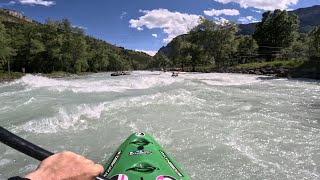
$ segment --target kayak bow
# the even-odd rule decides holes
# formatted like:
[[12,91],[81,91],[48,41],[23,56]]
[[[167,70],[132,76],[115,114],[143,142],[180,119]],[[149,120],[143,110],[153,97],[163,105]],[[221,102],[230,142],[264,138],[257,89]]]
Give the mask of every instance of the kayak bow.
[[106,177],[112,180],[188,180],[190,179],[177,163],[173,159],[150,135],[143,133],[136,133],[129,136],[127,140],[119,147],[113,155],[107,162],[105,165],[105,172],[103,173],[103,177]]

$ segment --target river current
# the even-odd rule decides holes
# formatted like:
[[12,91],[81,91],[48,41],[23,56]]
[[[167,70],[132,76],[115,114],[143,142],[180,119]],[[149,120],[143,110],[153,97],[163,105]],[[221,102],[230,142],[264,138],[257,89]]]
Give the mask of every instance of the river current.
[[[320,179],[320,81],[279,79],[262,76],[235,74],[202,74],[182,73],[176,78],[172,78],[170,73],[140,71],[129,76],[111,77],[109,73],[100,73],[74,78],[51,79],[39,76],[27,75],[13,82],[0,84],[0,124],[11,131],[51,151],[56,152],[67,150],[74,151],[102,164],[113,154],[116,149],[132,132],[146,132],[152,135],[173,157],[192,179],[198,180],[271,179]],[[37,167],[38,162],[16,151],[1,144],[0,149],[0,180],[17,175],[23,176]]]

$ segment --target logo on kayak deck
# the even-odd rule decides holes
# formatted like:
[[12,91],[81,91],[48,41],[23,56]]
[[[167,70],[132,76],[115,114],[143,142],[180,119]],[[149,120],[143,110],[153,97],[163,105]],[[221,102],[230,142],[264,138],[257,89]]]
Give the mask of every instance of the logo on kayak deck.
[[121,151],[117,152],[117,153],[113,159],[111,163],[106,170],[103,175],[105,177],[108,175],[116,163],[119,158],[121,154]]
[[146,135],[142,132],[138,133],[134,134],[137,136],[144,136]]
[[118,174],[120,175],[116,175],[110,178],[112,179],[109,180],[128,180],[128,177],[124,174]]
[[177,180],[174,178],[169,176],[161,175],[162,176],[159,176],[155,179],[158,180]]
[[140,155],[147,154],[148,155],[153,153],[151,151],[141,150],[136,150],[138,151],[129,152],[129,156],[136,155]]
[[174,165],[164,152],[159,150],[159,151],[164,158],[167,162],[169,165],[174,171],[178,176],[183,177],[183,176],[180,172]]

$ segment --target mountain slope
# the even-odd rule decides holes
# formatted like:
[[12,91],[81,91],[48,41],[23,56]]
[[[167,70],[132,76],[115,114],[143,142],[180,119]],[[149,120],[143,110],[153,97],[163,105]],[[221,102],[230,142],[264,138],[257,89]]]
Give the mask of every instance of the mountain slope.
[[[110,57],[118,58],[119,61],[123,61],[121,66],[127,66],[128,63],[131,68],[135,70],[141,69],[145,69],[149,62],[153,61],[153,57],[145,53],[131,50],[124,49],[123,47],[119,47],[98,39],[89,36],[85,36],[85,40],[87,45],[91,46],[92,44],[94,50],[98,45],[106,52],[111,55]],[[9,32],[12,28],[17,29],[24,25],[31,25],[37,27],[38,29],[45,28],[46,25],[37,22],[27,17],[16,11],[7,9],[0,9],[0,24],[1,20]],[[59,27],[58,34],[62,35],[62,31]],[[99,54],[98,52],[96,56],[100,57]],[[112,63],[109,64],[112,65]],[[110,70],[112,69],[107,69]]]
[[[289,11],[289,13],[293,13],[299,16],[300,24],[300,31],[303,32],[307,32],[314,28],[315,26],[319,26],[320,24],[320,5],[318,5],[314,6],[305,8],[301,8],[293,11]],[[238,34],[247,35],[251,35],[254,33],[255,29],[256,23],[251,23],[249,24],[240,24],[239,26],[240,32],[239,30]]]

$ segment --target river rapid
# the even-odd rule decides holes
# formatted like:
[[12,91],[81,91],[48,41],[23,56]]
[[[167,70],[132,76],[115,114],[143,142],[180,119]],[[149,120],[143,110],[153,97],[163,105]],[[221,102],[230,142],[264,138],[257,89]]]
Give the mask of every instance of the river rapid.
[[[224,179],[228,180],[255,179],[320,179],[320,81],[278,79],[262,76],[235,74],[181,74],[176,78],[172,78],[170,73],[140,71],[142,72],[133,72],[131,76],[111,77],[109,73],[102,73],[74,78],[51,79],[32,75],[27,75],[13,82],[0,84],[0,124],[11,131],[51,151],[56,152],[67,150],[74,151],[102,164],[113,154],[116,149],[132,132],[146,132],[152,135],[174,158],[192,179],[203,180]],[[18,175],[22,176],[36,168],[38,162],[4,145],[0,145],[0,179]]]

